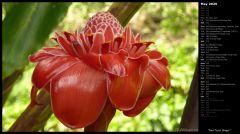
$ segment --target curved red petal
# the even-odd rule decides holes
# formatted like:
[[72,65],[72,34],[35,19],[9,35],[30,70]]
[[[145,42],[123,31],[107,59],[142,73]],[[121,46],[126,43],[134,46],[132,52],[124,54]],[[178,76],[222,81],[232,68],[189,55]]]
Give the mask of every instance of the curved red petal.
[[135,45],[137,50],[138,49],[142,46],[143,46],[143,43],[141,42],[135,42],[137,43],[133,43],[131,49],[132,49]]
[[97,70],[101,70],[102,68],[101,62],[100,59],[100,55],[95,53],[88,53],[83,55],[82,55],[79,57],[83,62],[92,67],[96,69]]
[[145,70],[144,69],[147,65],[148,61],[148,57],[144,57],[144,56],[137,59],[128,59],[126,62],[127,71],[128,75],[124,77],[120,77],[112,75],[109,75],[107,82],[108,86],[108,93],[110,100],[115,107],[121,110],[128,110],[132,109],[135,105],[140,94],[143,81],[143,78]]
[[130,47],[131,49],[131,45],[132,33],[131,28],[128,26],[124,29],[123,36],[123,48],[129,49]]
[[162,58],[162,54],[158,51],[156,50],[152,50],[145,53],[149,56],[150,59],[158,59]]
[[33,54],[28,56],[29,61],[32,62],[39,62],[43,60],[53,56],[53,55],[50,54],[43,51],[38,51],[40,52],[37,52]]
[[97,120],[103,109],[107,98],[106,87],[106,78],[105,74],[90,67],[81,61],[76,64],[70,67],[52,79],[50,93],[53,112],[58,119],[65,125],[73,129],[80,128],[87,126],[91,124]]
[[117,37],[115,38],[114,39],[114,40],[111,45],[110,47],[110,51],[111,50],[114,52],[118,52],[120,48],[121,49],[123,46],[122,42],[123,38],[121,37]]
[[146,53],[148,56],[148,52],[145,52],[145,51],[148,47],[150,44],[155,43],[153,42],[135,42],[137,43],[132,43],[130,48],[128,49],[129,53],[130,56],[133,57],[138,57],[143,54]]
[[32,78],[32,82],[36,88],[40,88],[39,89],[46,85],[52,77],[58,74],[71,66],[79,61],[79,60],[71,56],[63,56],[59,57],[55,56],[57,57],[53,57],[40,61],[35,68],[33,72]]
[[169,71],[165,65],[159,61],[155,60],[150,60],[149,64],[150,62],[149,69],[148,67],[149,72],[158,83],[166,89],[169,89],[171,85],[170,82],[170,75]]
[[85,34],[88,36],[86,37],[88,46],[92,47],[93,43],[93,34],[92,33],[88,34]]
[[29,55],[28,59],[30,60],[28,61],[35,62],[39,62],[47,58],[54,56],[67,56],[67,54],[61,49],[57,47],[45,47],[41,49],[43,50],[38,52],[37,52],[31,55]]
[[95,33],[93,37],[93,41],[92,48],[91,47],[90,52],[99,53],[100,53],[101,47],[101,46],[105,41],[103,33]]
[[73,39],[75,39],[74,34],[67,32],[65,32],[63,33],[66,38],[70,43],[74,41]]
[[44,47],[43,49],[45,52],[54,56],[65,56],[69,55],[65,52],[63,52],[65,51],[58,47]]
[[169,63],[168,62],[167,58],[163,56],[162,56],[161,52],[160,52],[156,50],[152,50],[145,53],[149,56],[149,58],[153,60],[158,60],[156,61],[160,62],[166,66],[168,66]]
[[112,28],[108,25],[106,29],[104,34],[105,40],[105,42],[112,41],[113,41],[114,37],[114,34]]
[[134,39],[135,41],[135,43],[137,43],[141,41],[141,37],[140,33],[137,33],[137,34]]
[[148,48],[151,44],[155,44],[155,42],[149,41],[145,42],[143,42],[143,45],[147,46],[145,47]]
[[78,56],[82,56],[81,55],[86,53],[86,49],[83,42],[85,42],[80,38],[80,34],[77,30],[76,34],[77,38],[77,42],[73,44],[74,49],[75,49]]
[[166,66],[168,66],[169,62],[168,64],[168,61],[166,57],[163,57],[159,60],[157,60]]
[[115,114],[116,110],[116,108],[114,108],[109,100],[108,99],[103,110],[101,114],[95,122],[84,128],[84,131],[87,132],[96,132],[107,131],[108,126]]
[[110,43],[112,42],[106,42],[102,44],[101,51],[100,53],[102,54],[106,54],[109,53],[110,49]]
[[156,93],[161,87],[161,86],[152,76],[149,72],[149,71],[148,69],[145,73],[144,79],[140,95],[140,98],[144,98],[152,95]]
[[136,104],[134,108],[128,111],[123,111],[124,115],[131,117],[133,117],[141,113],[150,103],[153,99],[155,97],[156,93],[148,97],[143,98],[139,98],[139,99]]
[[72,42],[70,42],[66,39],[61,36],[60,37],[57,33],[57,38],[58,42],[64,50],[68,53],[73,56],[77,56],[73,49],[73,47],[71,43]]
[[111,74],[119,76],[126,76],[125,59],[126,61],[127,56],[127,52],[123,51],[125,50],[120,50],[119,53],[114,53],[101,55],[100,58],[101,64],[104,71]]
[[[80,43],[79,43],[82,47],[83,51],[84,51],[88,52],[90,48],[90,44],[89,44],[87,39],[83,32],[80,32],[78,37],[77,38]],[[81,43],[82,43],[82,44],[81,45]]]
[[135,43],[134,33],[131,31],[131,33],[130,38],[131,38],[130,42],[131,44]]

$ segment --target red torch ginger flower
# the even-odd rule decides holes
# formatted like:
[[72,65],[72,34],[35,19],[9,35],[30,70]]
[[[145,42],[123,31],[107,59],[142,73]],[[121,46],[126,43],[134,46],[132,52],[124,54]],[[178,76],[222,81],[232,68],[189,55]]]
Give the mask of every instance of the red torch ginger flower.
[[53,113],[63,124],[72,129],[86,127],[86,130],[98,130],[100,126],[106,129],[115,113],[116,109],[123,111],[124,115],[132,117],[138,115],[147,107],[161,87],[168,89],[170,88],[170,75],[167,67],[168,61],[159,51],[155,50],[147,51],[148,46],[154,42],[143,42],[140,38],[140,34],[134,35],[129,27],[123,28],[114,16],[107,12],[101,12],[93,16],[88,22],[86,26],[83,30],[72,33],[65,32],[61,35],[57,34],[55,39],[59,45],[55,47],[44,47],[41,51],[29,56],[29,61],[37,63],[32,76],[33,87],[31,93],[32,104],[38,104],[35,99],[38,89],[44,88],[50,95]]

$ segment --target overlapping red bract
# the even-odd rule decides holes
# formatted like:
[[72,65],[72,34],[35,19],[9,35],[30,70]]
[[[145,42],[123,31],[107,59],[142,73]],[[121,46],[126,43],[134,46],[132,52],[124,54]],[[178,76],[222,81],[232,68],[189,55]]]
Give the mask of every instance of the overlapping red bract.
[[148,46],[154,42],[143,42],[140,38],[140,34],[134,35],[129,27],[123,28],[114,16],[107,12],[100,12],[91,18],[83,30],[72,33],[65,32],[61,35],[57,33],[55,39],[60,46],[42,48],[42,50],[34,54],[29,56],[29,61],[37,63],[34,71],[32,77],[33,88],[31,94],[32,104],[38,104],[35,99],[38,89],[42,88],[50,93],[52,108],[54,114],[63,124],[72,129],[86,127],[86,130],[97,130],[102,128],[106,128],[108,124],[114,116],[116,109],[123,111],[124,115],[132,117],[137,115],[143,111],[149,104],[155,96],[157,91],[162,87],[166,89],[170,89],[170,75],[167,68],[168,60],[157,50],[147,51]]

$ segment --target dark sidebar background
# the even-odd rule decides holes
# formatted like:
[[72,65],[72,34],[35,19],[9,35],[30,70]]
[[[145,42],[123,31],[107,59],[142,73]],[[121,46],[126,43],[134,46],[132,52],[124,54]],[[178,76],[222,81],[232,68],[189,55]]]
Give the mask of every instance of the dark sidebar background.
[[227,0],[214,0],[210,2],[209,0],[202,0],[199,3],[199,72],[199,132],[222,132],[220,133],[229,132],[236,132],[240,128],[236,128],[236,125],[239,124],[239,106],[240,96],[239,92],[240,88],[239,82],[240,82],[239,72],[240,66],[239,67],[240,59],[240,46],[239,21],[240,11],[239,13],[240,5],[237,3],[231,2]]

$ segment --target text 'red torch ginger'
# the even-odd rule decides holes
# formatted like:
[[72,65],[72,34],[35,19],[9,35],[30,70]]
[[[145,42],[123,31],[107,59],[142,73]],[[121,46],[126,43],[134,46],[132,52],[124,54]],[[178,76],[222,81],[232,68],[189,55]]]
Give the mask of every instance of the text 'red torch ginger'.
[[32,75],[32,79],[33,87],[31,93],[31,105],[38,104],[36,97],[38,89],[44,89],[50,94],[52,110],[55,116],[66,126],[73,129],[82,128],[87,128],[94,129],[98,127],[103,127],[107,128],[107,126],[114,116],[116,109],[123,111],[123,114],[130,117],[134,117],[140,113],[150,104],[157,92],[161,88],[170,89],[170,74],[168,68],[168,61],[158,50],[147,50],[148,46],[154,43],[141,41],[140,34],[134,35],[129,27],[123,28],[115,17],[110,12],[99,12],[90,19],[83,30],[74,33],[64,32],[55,36],[54,40],[60,45],[53,47],[45,47],[41,50],[29,56],[31,62],[37,63]]

